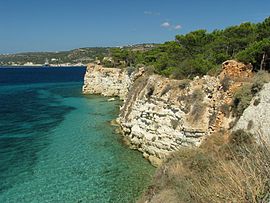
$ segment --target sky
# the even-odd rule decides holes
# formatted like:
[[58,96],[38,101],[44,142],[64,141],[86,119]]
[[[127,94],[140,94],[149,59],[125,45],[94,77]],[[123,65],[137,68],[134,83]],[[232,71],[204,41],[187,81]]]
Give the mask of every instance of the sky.
[[68,50],[81,47],[116,46],[121,46],[130,44],[147,43],[160,43],[174,39],[175,35],[184,34],[197,29],[205,29],[209,31],[216,29],[222,29],[228,26],[235,25],[249,21],[255,23],[262,21],[270,15],[270,0],[0,0],[0,54],[34,51],[57,51]]

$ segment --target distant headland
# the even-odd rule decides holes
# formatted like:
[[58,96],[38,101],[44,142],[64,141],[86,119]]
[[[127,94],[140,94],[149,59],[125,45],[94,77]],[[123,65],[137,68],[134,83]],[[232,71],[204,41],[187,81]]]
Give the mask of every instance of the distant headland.
[[[51,52],[30,52],[10,54],[0,54],[0,66],[17,67],[39,67],[43,66],[56,67],[80,67],[85,66],[89,63],[92,63],[98,61],[102,61],[104,57],[108,57],[110,54],[110,49],[115,47],[88,47],[86,48],[80,48],[67,51]],[[119,48],[124,48],[131,49],[134,51],[145,51],[152,48],[157,44],[138,44],[134,45],[128,45]]]

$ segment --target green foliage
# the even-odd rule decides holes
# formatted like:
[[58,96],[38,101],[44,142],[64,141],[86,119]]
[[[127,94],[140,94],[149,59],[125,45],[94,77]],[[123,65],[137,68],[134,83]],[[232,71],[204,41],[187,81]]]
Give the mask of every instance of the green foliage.
[[[234,116],[238,118],[242,115],[245,109],[249,106],[252,99],[262,88],[264,84],[270,81],[270,75],[268,72],[264,71],[259,71],[254,77],[253,81],[252,83],[248,83],[244,85],[239,89],[236,91],[234,95],[232,104],[231,104],[233,115]],[[254,101],[256,102],[254,104],[258,105],[258,101]]]
[[[45,60],[48,59],[50,63],[51,64],[72,63],[78,63],[80,62],[86,64],[95,61],[97,57],[97,59],[101,59],[109,53],[109,48],[93,47],[91,48],[83,48],[75,49],[70,51],[52,52],[38,52],[20,53],[16,54],[2,55],[0,53],[0,65],[9,65],[13,62],[19,65],[22,65],[28,62],[31,62],[35,64],[44,64]],[[51,59],[56,59],[52,62]]]
[[177,79],[190,78],[207,74],[212,74],[214,75],[219,72],[217,67],[226,60],[236,58],[241,61],[248,63],[252,63],[257,70],[261,65],[264,56],[263,64],[264,68],[269,70],[270,62],[269,44],[270,36],[270,18],[267,18],[264,22],[256,24],[248,23],[243,23],[237,26],[232,26],[222,30],[215,30],[210,33],[205,30],[199,30],[191,32],[185,35],[177,35],[174,41],[167,42],[163,44],[157,45],[150,49],[142,51],[134,51],[129,48],[123,48],[119,50],[117,54],[111,54],[117,61],[122,60],[126,61],[126,66],[141,64],[154,66],[156,73],[169,77]]
[[257,29],[256,31],[257,35],[257,39],[259,40],[263,40],[265,38],[269,38],[270,36],[270,17],[266,18],[262,23],[258,23],[257,25]]
[[229,144],[236,146],[237,144],[237,146],[250,145],[254,143],[254,138],[252,134],[247,132],[243,130],[239,130],[232,132],[232,133],[229,138]]
[[245,109],[249,106],[251,101],[253,97],[252,89],[252,85],[251,84],[247,84],[245,85],[235,92],[232,105],[233,115],[233,116],[238,117],[240,117],[243,113]]
[[252,91],[253,95],[254,95],[262,89],[264,84],[270,82],[270,74],[268,72],[264,71],[260,71],[255,75],[254,80],[252,86]]
[[185,80],[181,80],[178,86],[179,86],[180,89],[184,89],[190,86],[190,80],[188,79],[183,79]]
[[[264,59],[267,61],[270,56],[270,38],[266,38],[260,41],[256,41],[248,46],[246,49],[240,52],[236,55],[236,58],[240,61],[247,63],[252,63],[257,70],[260,69],[261,69],[261,63],[263,59],[263,55],[266,55],[264,56],[268,58]],[[267,67],[269,65],[267,64],[266,64]],[[265,64],[263,64],[264,65],[265,67]],[[270,27],[269,28],[270,30]],[[268,68],[269,70],[269,67]]]

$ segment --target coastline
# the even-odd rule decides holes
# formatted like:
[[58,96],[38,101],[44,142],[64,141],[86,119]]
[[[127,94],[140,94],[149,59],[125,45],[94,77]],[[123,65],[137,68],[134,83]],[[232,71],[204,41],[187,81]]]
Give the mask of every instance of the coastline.
[[[0,202],[29,202],[33,201],[42,202],[50,201],[55,202],[123,202],[135,202],[146,188],[152,178],[155,169],[145,160],[141,156],[139,152],[129,150],[122,142],[121,136],[114,133],[114,129],[108,122],[117,117],[119,100],[109,102],[103,96],[85,96],[80,93],[84,69],[76,69],[77,74],[71,71],[51,69],[50,76],[43,74],[42,70],[34,70],[25,71],[17,69],[12,71],[1,70],[1,78],[12,78],[8,80],[10,86],[1,86],[1,94],[3,98],[1,112],[5,113],[6,109],[12,109],[2,120],[1,139],[1,180],[0,188],[2,189],[0,197]],[[12,82],[20,82],[14,77],[14,72],[20,73],[20,79],[27,78],[27,85],[17,86]],[[70,76],[77,75],[77,82],[70,82]],[[65,75],[65,83],[59,83],[59,79]],[[41,73],[37,79],[33,73],[37,71]],[[41,83],[38,79],[47,79],[46,83]],[[56,80],[52,80],[51,76],[55,76]],[[26,75],[31,77],[22,77]],[[31,84],[28,83],[31,78]]]
[[85,68],[88,66],[84,65],[79,66],[77,65],[59,65],[61,66],[55,65],[56,66],[52,65],[48,66],[39,65],[27,66],[29,65],[25,66],[19,66],[21,65],[13,66],[7,66],[4,65],[0,66],[0,68],[59,68],[64,67],[62,68],[67,68],[71,67],[71,68],[75,67],[78,68],[76,67],[81,68]]
[[[196,77],[192,80],[176,80],[170,79],[157,75],[148,74],[143,67],[129,75],[126,70],[114,68],[105,68],[99,65],[89,64],[86,71],[82,90],[84,94],[97,94],[105,96],[120,97],[124,104],[120,106],[120,112],[118,118],[110,123],[117,126],[117,132],[121,134],[125,143],[132,149],[140,151],[146,159],[148,159],[153,166],[158,167],[173,153],[184,148],[197,147],[209,136],[222,130],[229,130],[231,124],[237,122],[237,118],[233,116],[233,112],[228,109],[233,99],[234,92],[243,86],[242,80],[250,80],[253,76],[250,66],[231,60],[223,63],[221,73],[217,76],[212,76],[206,75],[202,77]],[[233,78],[237,78],[228,89],[224,88],[223,80],[228,77]]]

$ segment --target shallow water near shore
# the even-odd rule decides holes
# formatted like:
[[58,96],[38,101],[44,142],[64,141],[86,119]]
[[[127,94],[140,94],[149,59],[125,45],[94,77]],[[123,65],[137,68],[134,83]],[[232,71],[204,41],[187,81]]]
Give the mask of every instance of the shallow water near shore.
[[57,68],[40,70],[35,68],[31,70],[18,69],[14,70],[0,69],[0,190],[0,202],[106,202],[134,202],[150,182],[154,169],[142,156],[139,152],[130,150],[121,143],[121,137],[114,133],[114,128],[108,123],[117,116],[119,101],[107,102],[107,98],[95,96],[85,96],[81,94],[84,68]]

